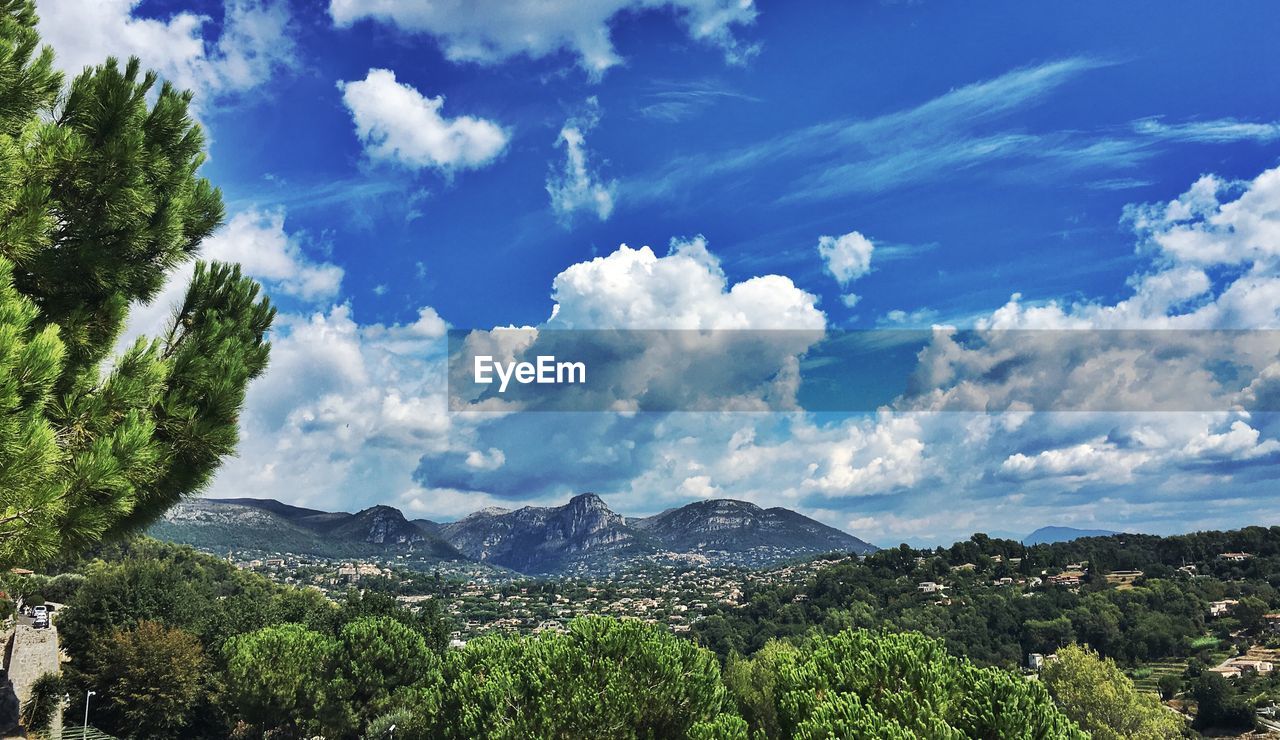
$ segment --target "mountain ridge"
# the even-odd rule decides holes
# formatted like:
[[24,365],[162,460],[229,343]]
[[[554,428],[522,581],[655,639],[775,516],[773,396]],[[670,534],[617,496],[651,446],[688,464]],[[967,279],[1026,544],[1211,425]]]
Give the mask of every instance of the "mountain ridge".
[[291,505],[272,499],[235,498],[191,500],[173,508],[152,530],[156,537],[212,549],[272,549],[335,558],[397,554],[423,561],[469,561],[507,568],[531,575],[610,571],[642,559],[685,559],[695,563],[757,567],[809,555],[841,551],[862,555],[878,549],[863,540],[782,507],[762,508],[749,502],[732,499],[711,499],[674,507],[648,517],[625,517],[615,512],[595,493],[585,492],[558,506],[486,507],[449,523],[422,519],[409,520],[397,508],[379,504],[354,513],[330,512]]
[[1082,529],[1071,527],[1051,525],[1040,527],[1021,540],[1023,545],[1051,544],[1059,542],[1066,542],[1077,539],[1091,537],[1104,537],[1119,534],[1119,532],[1099,529]]

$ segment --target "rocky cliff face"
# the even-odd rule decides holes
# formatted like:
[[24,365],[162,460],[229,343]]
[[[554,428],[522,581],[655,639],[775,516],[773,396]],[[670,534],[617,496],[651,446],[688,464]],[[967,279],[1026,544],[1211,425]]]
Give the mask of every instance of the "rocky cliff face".
[[446,558],[456,558],[461,555],[456,549],[438,536],[408,521],[399,510],[392,507],[379,505],[361,511],[330,524],[325,530],[330,536],[361,541],[367,543],[399,550],[424,551],[435,557]]
[[621,516],[610,510],[597,495],[587,493],[575,497],[561,507],[525,507],[514,511],[478,512],[459,521],[441,526],[441,534],[468,557],[531,573],[552,572],[576,560],[599,557],[603,560],[623,554],[642,554],[654,549],[640,540]]

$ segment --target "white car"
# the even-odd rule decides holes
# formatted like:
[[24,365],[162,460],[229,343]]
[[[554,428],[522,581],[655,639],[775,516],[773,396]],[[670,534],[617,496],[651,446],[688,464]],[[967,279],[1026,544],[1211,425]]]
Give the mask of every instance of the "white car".
[[48,610],[47,605],[40,605],[34,606],[32,612],[34,617],[38,617],[43,616],[47,618],[48,614]]

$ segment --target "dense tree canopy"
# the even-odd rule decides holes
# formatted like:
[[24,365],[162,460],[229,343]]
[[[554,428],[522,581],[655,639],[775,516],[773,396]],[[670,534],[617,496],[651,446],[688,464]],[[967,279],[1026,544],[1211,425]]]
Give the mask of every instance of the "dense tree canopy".
[[201,693],[208,691],[207,680],[208,668],[200,642],[190,633],[144,619],[131,629],[115,629],[104,639],[96,642],[84,657],[83,675],[93,676],[91,685],[99,697],[96,718],[99,723],[128,728],[131,737],[177,737],[189,724]]
[[[1036,546],[979,536],[944,549],[918,550],[904,546],[875,553],[860,561],[846,560],[821,569],[811,581],[747,588],[743,607],[712,607],[694,627],[698,641],[725,657],[733,653],[753,654],[774,638],[801,638],[815,629],[831,633],[854,626],[920,632],[941,638],[950,652],[966,656],[978,664],[1018,668],[1032,652],[1048,654],[1071,643],[1085,644],[1122,664],[1197,656],[1207,660],[1213,644],[1242,641],[1241,630],[1257,635],[1263,614],[1280,608],[1280,528],[1251,527],[1232,532],[1207,532],[1171,537],[1123,535]],[[994,580],[1005,576],[1026,579],[1060,571],[1067,563],[1089,562],[1090,574],[1080,588],[1000,586]],[[1108,586],[1105,575],[1114,568],[1141,570],[1145,574],[1123,588]],[[1226,598],[1239,600],[1238,611],[1228,618],[1208,619],[1209,603]],[[948,599],[920,593],[916,585],[926,580],[946,583]],[[1244,562],[1230,562],[1216,556],[1227,551],[1244,551],[1253,555]],[[1194,575],[1177,569],[1188,563],[1200,564]],[[971,569],[952,569],[970,563]]]
[[153,300],[177,267],[194,259],[202,241],[222,222],[221,194],[199,174],[205,139],[187,111],[192,97],[142,72],[136,59],[122,66],[112,59],[82,73],[67,86],[53,67],[53,50],[39,45],[33,0],[0,0],[0,566],[46,558],[146,524],[183,496],[198,492],[237,443],[237,421],[247,383],[265,369],[269,348],[265,338],[275,313],[255,282],[243,276],[237,266],[200,263],[167,332],[155,339],[140,338],[112,359],[132,304]]
[[243,720],[258,726],[297,731],[319,728],[319,719],[325,703],[325,693],[331,673],[332,659],[338,647],[336,640],[297,624],[285,624],[266,628],[230,639],[226,647],[228,691]]
[[1041,676],[1045,687],[1067,714],[1096,740],[1160,740],[1181,735],[1184,724],[1180,716],[1160,704],[1155,695],[1141,693],[1111,660],[1100,658],[1096,652],[1073,644],[1058,651],[1056,660],[1047,665]]
[[848,631],[812,639],[800,647],[776,645],[753,660],[763,665],[743,668],[730,681],[747,717],[756,725],[752,729],[769,737],[792,738],[858,737],[863,738],[1087,738],[1053,703],[1040,685],[996,669],[983,669],[948,654],[940,642],[917,634],[875,634],[865,631]]
[[567,633],[545,633],[536,637],[484,636],[445,656],[439,698],[427,694],[411,726],[420,736],[447,738],[633,738],[684,737],[700,722],[714,722],[729,704],[716,657],[661,628],[636,621],[590,617],[573,620]]

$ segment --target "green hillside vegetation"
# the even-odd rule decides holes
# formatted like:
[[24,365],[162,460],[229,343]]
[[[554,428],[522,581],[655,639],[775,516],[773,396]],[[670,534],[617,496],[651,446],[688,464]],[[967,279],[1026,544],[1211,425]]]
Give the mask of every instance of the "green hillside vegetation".
[[[813,629],[833,631],[851,626],[921,632],[941,638],[950,651],[982,664],[1016,669],[1030,652],[1047,654],[1078,641],[1127,666],[1173,658],[1210,660],[1228,646],[1242,646],[1260,630],[1259,614],[1280,609],[1280,529],[1255,527],[1233,532],[1209,532],[1171,537],[1124,535],[1026,547],[1014,541],[992,539],[980,534],[947,548],[917,550],[904,546],[824,568],[811,582],[755,589],[746,594],[744,608],[721,608],[696,626],[700,642],[722,654],[752,654],[772,638],[800,636]],[[1083,561],[1090,567],[1081,587],[1026,587],[1026,581]],[[1244,623],[1236,616],[1209,621],[1208,603],[1224,598],[1252,599],[1257,605]],[[1144,571],[1131,589],[1108,585],[1105,574],[1119,569]],[[945,583],[945,597],[919,593],[919,582]],[[1234,551],[1253,555],[1243,562],[1226,562],[1217,555]],[[1024,580],[1024,585],[997,585],[997,579]],[[1196,575],[1177,569],[1194,563]]]
[[942,643],[919,634],[891,634],[859,630],[772,644],[752,659],[733,658],[726,668],[714,653],[653,624],[602,617],[578,618],[563,632],[523,637],[491,632],[459,649],[445,649],[449,626],[433,599],[412,613],[385,596],[347,592],[333,604],[312,591],[277,585],[183,546],[143,540],[102,551],[95,559],[66,566],[78,577],[60,576],[68,603],[58,622],[70,660],[61,686],[72,693],[99,691],[93,722],[105,731],[123,738],[361,738],[394,724],[397,738],[676,738],[821,737],[913,737],[928,726],[940,737],[1084,737],[1040,685],[999,669],[983,668],[947,653]]
[[280,519],[271,522],[269,526],[246,526],[242,523],[208,524],[198,527],[185,526],[162,519],[147,529],[147,534],[161,540],[189,545],[207,551],[239,550],[283,553],[287,552],[307,554],[334,559],[356,558],[382,553],[385,548],[367,543],[326,536]]

